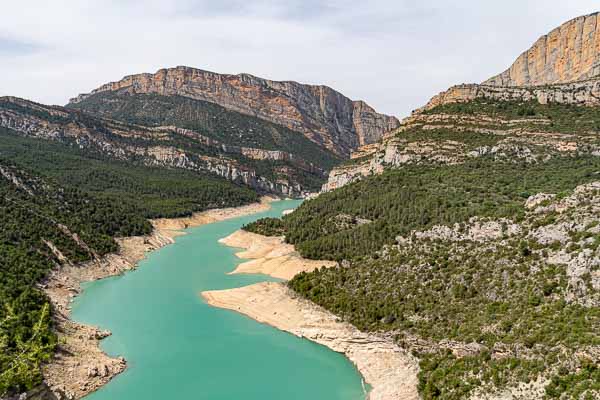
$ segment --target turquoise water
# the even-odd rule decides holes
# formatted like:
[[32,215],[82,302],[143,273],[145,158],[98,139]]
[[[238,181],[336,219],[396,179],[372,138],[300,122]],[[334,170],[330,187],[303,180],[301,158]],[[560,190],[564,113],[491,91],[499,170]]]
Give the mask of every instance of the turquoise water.
[[271,211],[190,229],[188,235],[177,238],[176,243],[149,254],[137,270],[124,275],[89,283],[73,305],[72,315],[75,320],[111,330],[114,334],[102,342],[103,349],[112,356],[123,355],[128,361],[128,369],[98,391],[88,396],[85,400],[190,399],[231,400],[243,399],[280,400],[306,399],[315,400],[342,400],[365,399],[360,375],[346,358],[324,347],[256,322],[235,312],[210,307],[198,296],[201,291],[238,287],[270,279],[262,275],[225,275],[241,262],[234,254],[235,250],[219,244],[217,240],[234,232],[246,223],[265,216],[279,216],[283,210],[297,207],[298,201],[274,202]]

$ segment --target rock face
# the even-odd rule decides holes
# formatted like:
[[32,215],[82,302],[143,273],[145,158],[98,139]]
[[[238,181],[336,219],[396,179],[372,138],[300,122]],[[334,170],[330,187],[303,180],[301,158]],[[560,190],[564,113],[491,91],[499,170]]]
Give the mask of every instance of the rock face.
[[542,104],[554,103],[581,106],[600,106],[600,80],[591,79],[585,81],[543,86],[527,87],[504,87],[489,85],[467,84],[454,86],[447,90],[435,96],[422,108],[416,111],[428,110],[444,104],[466,102],[477,99],[489,99],[507,101],[516,101],[521,102],[536,101]]
[[311,140],[340,155],[347,156],[351,151],[359,146],[377,141],[384,133],[397,127],[400,123],[396,118],[380,114],[362,101],[353,101],[327,86],[306,85],[290,81],[273,81],[260,78],[248,74],[230,75],[219,74],[189,67],[180,66],[175,68],[162,69],[153,74],[148,73],[128,76],[119,81],[106,84],[88,94],[83,94],[71,100],[69,104],[76,104],[95,94],[109,91],[122,93],[143,94],[176,95],[215,103],[228,109],[269,121],[301,133]]
[[[543,105],[558,104],[580,107],[584,115],[587,108],[600,106],[600,12],[580,17],[567,22],[541,38],[528,51],[524,52],[508,70],[479,84],[463,84],[454,86],[435,96],[424,106],[414,111],[411,116],[403,120],[399,128],[386,134],[379,143],[357,149],[352,155],[353,161],[336,167],[330,172],[328,182],[323,186],[322,191],[331,191],[370,175],[382,173],[386,168],[397,168],[403,165],[428,162],[448,164],[459,163],[474,157],[492,157],[500,159],[519,159],[530,161],[549,156],[556,152],[563,154],[590,154],[596,156],[600,154],[597,144],[574,125],[573,132],[557,131],[553,119],[546,116],[523,116],[519,118],[499,118],[482,112],[475,115],[468,115],[455,110],[451,115],[446,114],[437,107],[457,103],[468,103],[480,100],[489,103],[500,102],[523,103],[536,102]],[[502,140],[492,140],[493,145],[475,147],[463,145],[470,133],[497,136]],[[465,137],[454,140],[432,140],[425,138],[443,130],[461,134]],[[405,132],[421,131],[421,140],[406,141]]]
[[[0,127],[7,128],[16,133],[29,137],[56,141],[99,152],[118,160],[141,159],[147,165],[152,166],[180,168],[200,172],[209,172],[234,182],[247,185],[259,191],[294,197],[302,197],[306,190],[293,177],[297,170],[317,176],[324,176],[325,171],[288,153],[243,147],[228,146],[193,131],[171,127],[145,128],[97,118],[60,107],[49,107],[13,97],[0,98]],[[243,160],[267,160],[285,162],[286,164],[274,167],[274,178],[261,176],[256,170],[245,164]],[[183,146],[175,144],[181,137],[191,140],[194,145],[204,145],[210,150],[205,153],[196,151],[190,146]],[[220,154],[214,155],[216,149]],[[135,138],[135,144],[130,140]]]
[[580,81],[600,75],[600,13],[586,15],[571,20],[538,39],[531,48],[520,55],[511,67],[502,73],[485,81],[484,85],[503,86],[532,86]]

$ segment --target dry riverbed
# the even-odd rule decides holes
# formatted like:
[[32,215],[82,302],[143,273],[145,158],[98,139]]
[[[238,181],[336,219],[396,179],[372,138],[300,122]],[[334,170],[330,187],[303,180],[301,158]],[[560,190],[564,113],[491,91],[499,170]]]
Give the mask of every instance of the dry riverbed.
[[80,265],[66,265],[52,272],[42,286],[49,297],[55,310],[56,331],[59,337],[59,345],[55,356],[50,363],[44,366],[44,376],[46,384],[58,399],[79,399],[101,387],[126,368],[126,360],[121,357],[111,358],[100,349],[100,340],[110,335],[108,331],[70,321],[70,304],[73,298],[81,292],[81,283],[118,275],[135,268],[147,252],[155,250],[174,242],[175,237],[184,234],[181,230],[188,228],[265,211],[269,209],[273,198],[263,197],[260,202],[241,207],[211,210],[195,214],[191,217],[174,219],[160,219],[152,221],[154,228],[152,235],[141,237],[133,237],[118,239],[120,250],[117,254],[111,254],[100,259]]
[[[326,346],[337,352],[342,353],[352,361],[372,389],[369,394],[369,400],[409,400],[418,399],[417,384],[418,361],[395,344],[392,339],[386,336],[362,332],[315,304],[300,298],[282,283],[271,283],[265,282],[235,289],[202,292],[202,296],[208,304],[242,313],[258,321]],[[332,267],[336,263],[302,259],[292,246],[284,243],[282,238],[267,237],[242,231],[238,231],[219,242],[246,250],[237,253],[237,257],[253,259],[239,265],[233,273],[261,273],[284,279],[289,279],[299,272],[310,271],[322,266]]]

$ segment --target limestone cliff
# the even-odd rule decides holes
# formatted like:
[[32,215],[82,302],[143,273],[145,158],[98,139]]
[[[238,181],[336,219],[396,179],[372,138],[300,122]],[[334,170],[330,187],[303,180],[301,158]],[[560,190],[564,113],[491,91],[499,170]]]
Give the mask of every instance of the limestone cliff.
[[[141,160],[145,165],[173,168],[180,168],[200,172],[208,172],[234,182],[247,185],[259,191],[294,197],[304,196],[309,190],[301,184],[301,177],[306,174],[316,177],[324,177],[325,171],[288,153],[243,147],[228,146],[193,131],[168,126],[153,128],[129,125],[117,121],[95,118],[85,114],[58,107],[47,106],[12,97],[2,97],[0,101],[0,127],[25,136],[61,142],[102,154],[117,160]],[[265,160],[275,161],[267,177],[260,173],[253,167],[252,160],[260,161]]]
[[[600,149],[594,135],[588,135],[597,129],[593,107],[600,107],[600,13],[572,19],[541,38],[506,71],[480,84],[464,84],[454,86],[435,96],[424,106],[416,110],[403,121],[400,128],[385,135],[379,144],[358,148],[353,155],[354,161],[337,167],[330,172],[328,182],[323,186],[322,191],[330,191],[373,174],[380,174],[387,168],[396,168],[409,163],[434,163],[455,164],[474,157],[490,157],[502,159],[534,160],[556,154],[583,154],[600,155]],[[555,116],[550,109],[541,109],[541,115],[535,115],[535,110],[529,109],[534,115],[511,115],[504,112],[517,104],[536,104],[559,107]],[[486,140],[492,145],[473,147],[469,143],[475,135],[487,135]],[[442,109],[460,102],[464,110],[459,107]],[[487,103],[489,107],[473,105],[477,101]],[[454,140],[442,140],[444,136],[454,136]],[[493,112],[494,104],[498,105],[497,109]]]
[[543,104],[565,104],[579,106],[600,106],[600,79],[590,79],[583,81],[561,84],[525,87],[504,87],[489,85],[467,84],[457,85],[435,96],[423,107],[417,110],[416,113],[434,108],[441,105],[453,103],[467,102],[478,99],[525,102],[533,101]]
[[542,87],[499,87],[483,85],[458,85],[434,97],[429,103],[401,122],[401,127],[388,133],[379,143],[360,147],[353,155],[353,159],[333,169],[329,174],[328,182],[322,187],[322,191],[330,191],[372,175],[381,174],[387,169],[400,168],[408,164],[429,165],[447,165],[460,164],[476,158],[490,158],[498,161],[531,163],[546,160],[553,157],[600,156],[600,143],[597,107],[600,103],[600,79]]
[[570,20],[537,40],[532,47],[520,55],[514,63],[504,72],[485,81],[484,85],[503,86],[534,86],[579,81],[600,75],[600,13],[595,13]]
[[82,94],[70,101],[70,106],[79,103],[93,95],[104,92],[114,92],[136,94],[176,95],[218,104],[228,109],[281,125],[303,134],[312,141],[321,145],[339,155],[348,156],[351,151],[362,145],[375,142],[381,138],[384,133],[397,127],[400,123],[396,118],[377,113],[363,101],[352,101],[340,93],[326,86],[307,85],[289,81],[274,81],[260,78],[247,74],[232,75],[220,74],[188,67],[180,66],[175,68],[162,69],[153,74],[146,73],[128,76],[119,81],[106,84],[88,94]]

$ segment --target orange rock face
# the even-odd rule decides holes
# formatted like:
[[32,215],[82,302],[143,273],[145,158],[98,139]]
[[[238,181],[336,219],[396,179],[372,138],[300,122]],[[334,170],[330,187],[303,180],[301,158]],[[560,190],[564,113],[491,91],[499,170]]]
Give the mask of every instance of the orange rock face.
[[354,149],[361,145],[373,143],[380,139],[384,133],[397,127],[400,123],[396,118],[377,113],[363,101],[352,101],[338,92],[326,86],[305,85],[290,81],[272,81],[246,74],[232,75],[225,75],[187,67],[177,67],[168,69],[162,69],[154,74],[143,74],[128,76],[119,81],[104,85],[89,94],[72,99],[70,103],[76,103],[97,92],[114,91],[133,93],[150,93],[162,95],[177,95],[218,104],[228,109],[257,117],[289,128],[303,134],[311,140],[341,155],[347,156]]
[[579,17],[569,21],[537,40],[531,48],[520,55],[511,67],[502,73],[484,82],[485,85],[504,86],[533,86],[550,84],[565,83],[587,79],[600,75],[600,13],[595,13],[590,15]]

